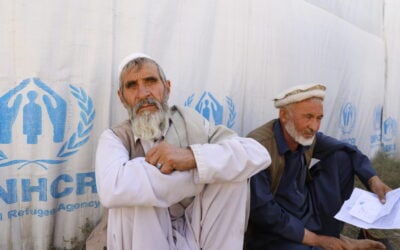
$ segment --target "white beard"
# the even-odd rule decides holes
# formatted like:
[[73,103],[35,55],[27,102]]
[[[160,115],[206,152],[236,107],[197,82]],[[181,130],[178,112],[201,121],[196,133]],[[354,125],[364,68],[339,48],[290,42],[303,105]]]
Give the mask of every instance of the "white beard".
[[298,143],[304,146],[308,146],[312,144],[314,140],[315,136],[312,136],[314,137],[308,139],[303,137],[295,128],[294,124],[292,121],[288,121],[285,125],[285,128],[289,135]]
[[157,101],[153,99],[144,102],[147,103],[149,102],[157,104],[158,110],[155,112],[145,111],[140,114],[137,114],[137,111],[143,103],[138,103],[134,108],[128,108],[128,112],[130,117],[132,128],[134,135],[139,138],[145,140],[152,140],[162,138],[164,130],[168,124],[169,118],[168,105],[165,103],[161,104]]

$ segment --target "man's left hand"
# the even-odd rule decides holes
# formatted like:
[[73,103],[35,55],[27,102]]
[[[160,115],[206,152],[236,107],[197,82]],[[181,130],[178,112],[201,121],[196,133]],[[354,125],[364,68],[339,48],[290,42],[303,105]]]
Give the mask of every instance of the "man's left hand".
[[386,202],[386,198],[385,197],[386,193],[390,191],[392,189],[386,185],[378,176],[373,176],[368,180],[368,184],[371,191],[378,195],[378,197],[381,203],[383,204]]
[[159,144],[148,151],[145,157],[146,161],[155,166],[159,166],[161,172],[165,174],[169,174],[176,170],[183,171],[190,170],[196,168],[196,164],[194,156],[192,151],[189,147],[187,148],[181,148],[167,143],[163,141]]

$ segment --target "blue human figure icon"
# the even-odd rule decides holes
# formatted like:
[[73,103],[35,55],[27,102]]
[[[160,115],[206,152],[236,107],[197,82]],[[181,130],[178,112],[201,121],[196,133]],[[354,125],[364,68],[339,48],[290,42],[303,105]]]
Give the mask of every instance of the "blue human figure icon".
[[209,100],[205,99],[207,100],[204,100],[204,109],[203,107],[202,113],[203,117],[205,117],[208,121],[210,118],[210,113]]
[[390,140],[394,136],[395,126],[395,121],[390,117],[384,122],[383,129],[383,133],[386,139],[386,140]]
[[222,124],[223,116],[223,107],[215,98],[211,93],[208,93],[208,95],[212,100],[213,101],[211,104],[212,112],[215,124],[217,125]]
[[200,98],[196,106],[195,105],[195,109],[198,113],[202,114],[203,106],[203,100],[207,93],[208,92],[204,92]]
[[343,133],[350,133],[353,127],[356,117],[355,111],[351,103],[347,103],[342,107],[341,111],[340,122],[340,126],[342,129]]
[[344,110],[344,124],[345,126],[349,126],[349,125],[352,120],[353,113],[351,107],[351,105],[350,104],[346,104],[346,106]]
[[[58,142],[62,142],[64,139],[66,120],[66,116],[67,108],[66,101],[39,79],[35,77],[34,81],[37,86],[47,92],[49,94],[44,94],[42,98],[45,105],[51,122],[53,127],[53,141],[57,143]],[[53,104],[52,100],[54,102],[54,106]]]
[[[15,98],[14,102],[12,102],[13,96],[17,94],[21,90],[25,88],[29,83],[29,79],[24,79],[16,88],[12,89],[2,96],[0,98],[0,144],[7,144],[11,143],[12,137],[12,127],[16,119],[21,103],[22,99],[22,95],[18,94]],[[10,101],[12,103],[10,106]]]
[[374,117],[374,129],[378,130],[378,128],[379,130],[381,126],[382,112],[382,108],[381,106],[377,106],[376,108],[375,106]]
[[40,106],[35,101],[37,97],[37,92],[35,91],[29,91],[27,95],[29,102],[24,106],[23,111],[23,133],[28,136],[27,137],[27,143],[30,144],[37,144],[38,142],[38,136],[42,134],[42,110]]

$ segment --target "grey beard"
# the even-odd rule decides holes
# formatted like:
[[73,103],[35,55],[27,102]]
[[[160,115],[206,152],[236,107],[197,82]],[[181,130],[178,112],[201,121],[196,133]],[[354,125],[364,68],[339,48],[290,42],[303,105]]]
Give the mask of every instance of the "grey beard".
[[152,113],[146,110],[144,113],[132,120],[131,119],[132,128],[134,135],[141,139],[146,140],[158,139],[162,137],[164,128],[165,128],[168,121],[168,114],[160,110],[155,113]]
[[285,125],[285,128],[289,135],[298,143],[304,146],[308,146],[312,144],[314,140],[315,136],[311,137],[313,138],[307,139],[305,138],[297,132],[292,121],[288,121]]
[[[164,129],[168,126],[169,116],[169,109],[167,103],[163,102],[162,104],[157,101],[152,99],[138,103],[134,108],[128,108],[128,112],[130,117],[132,129],[135,136],[141,139],[146,140],[160,139],[163,135]],[[158,111],[155,112],[145,111],[139,115],[137,115],[137,110],[139,110],[142,105],[148,103],[153,103],[157,105]]]

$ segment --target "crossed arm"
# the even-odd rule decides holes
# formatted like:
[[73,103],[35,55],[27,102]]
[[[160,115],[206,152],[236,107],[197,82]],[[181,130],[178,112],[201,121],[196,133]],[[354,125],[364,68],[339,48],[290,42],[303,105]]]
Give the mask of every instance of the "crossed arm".
[[[146,157],[139,157],[129,160],[128,152],[119,139],[110,129],[102,134],[99,142],[96,155],[96,180],[99,196],[102,203],[105,207],[149,206],[167,207],[180,201],[185,198],[194,196],[200,192],[204,184],[222,181],[239,181],[244,180],[268,166],[271,161],[265,148],[253,140],[248,138],[233,137],[219,144],[192,145],[188,148],[180,148],[164,142],[149,150]],[[154,167],[157,162],[164,163],[160,170]]]

